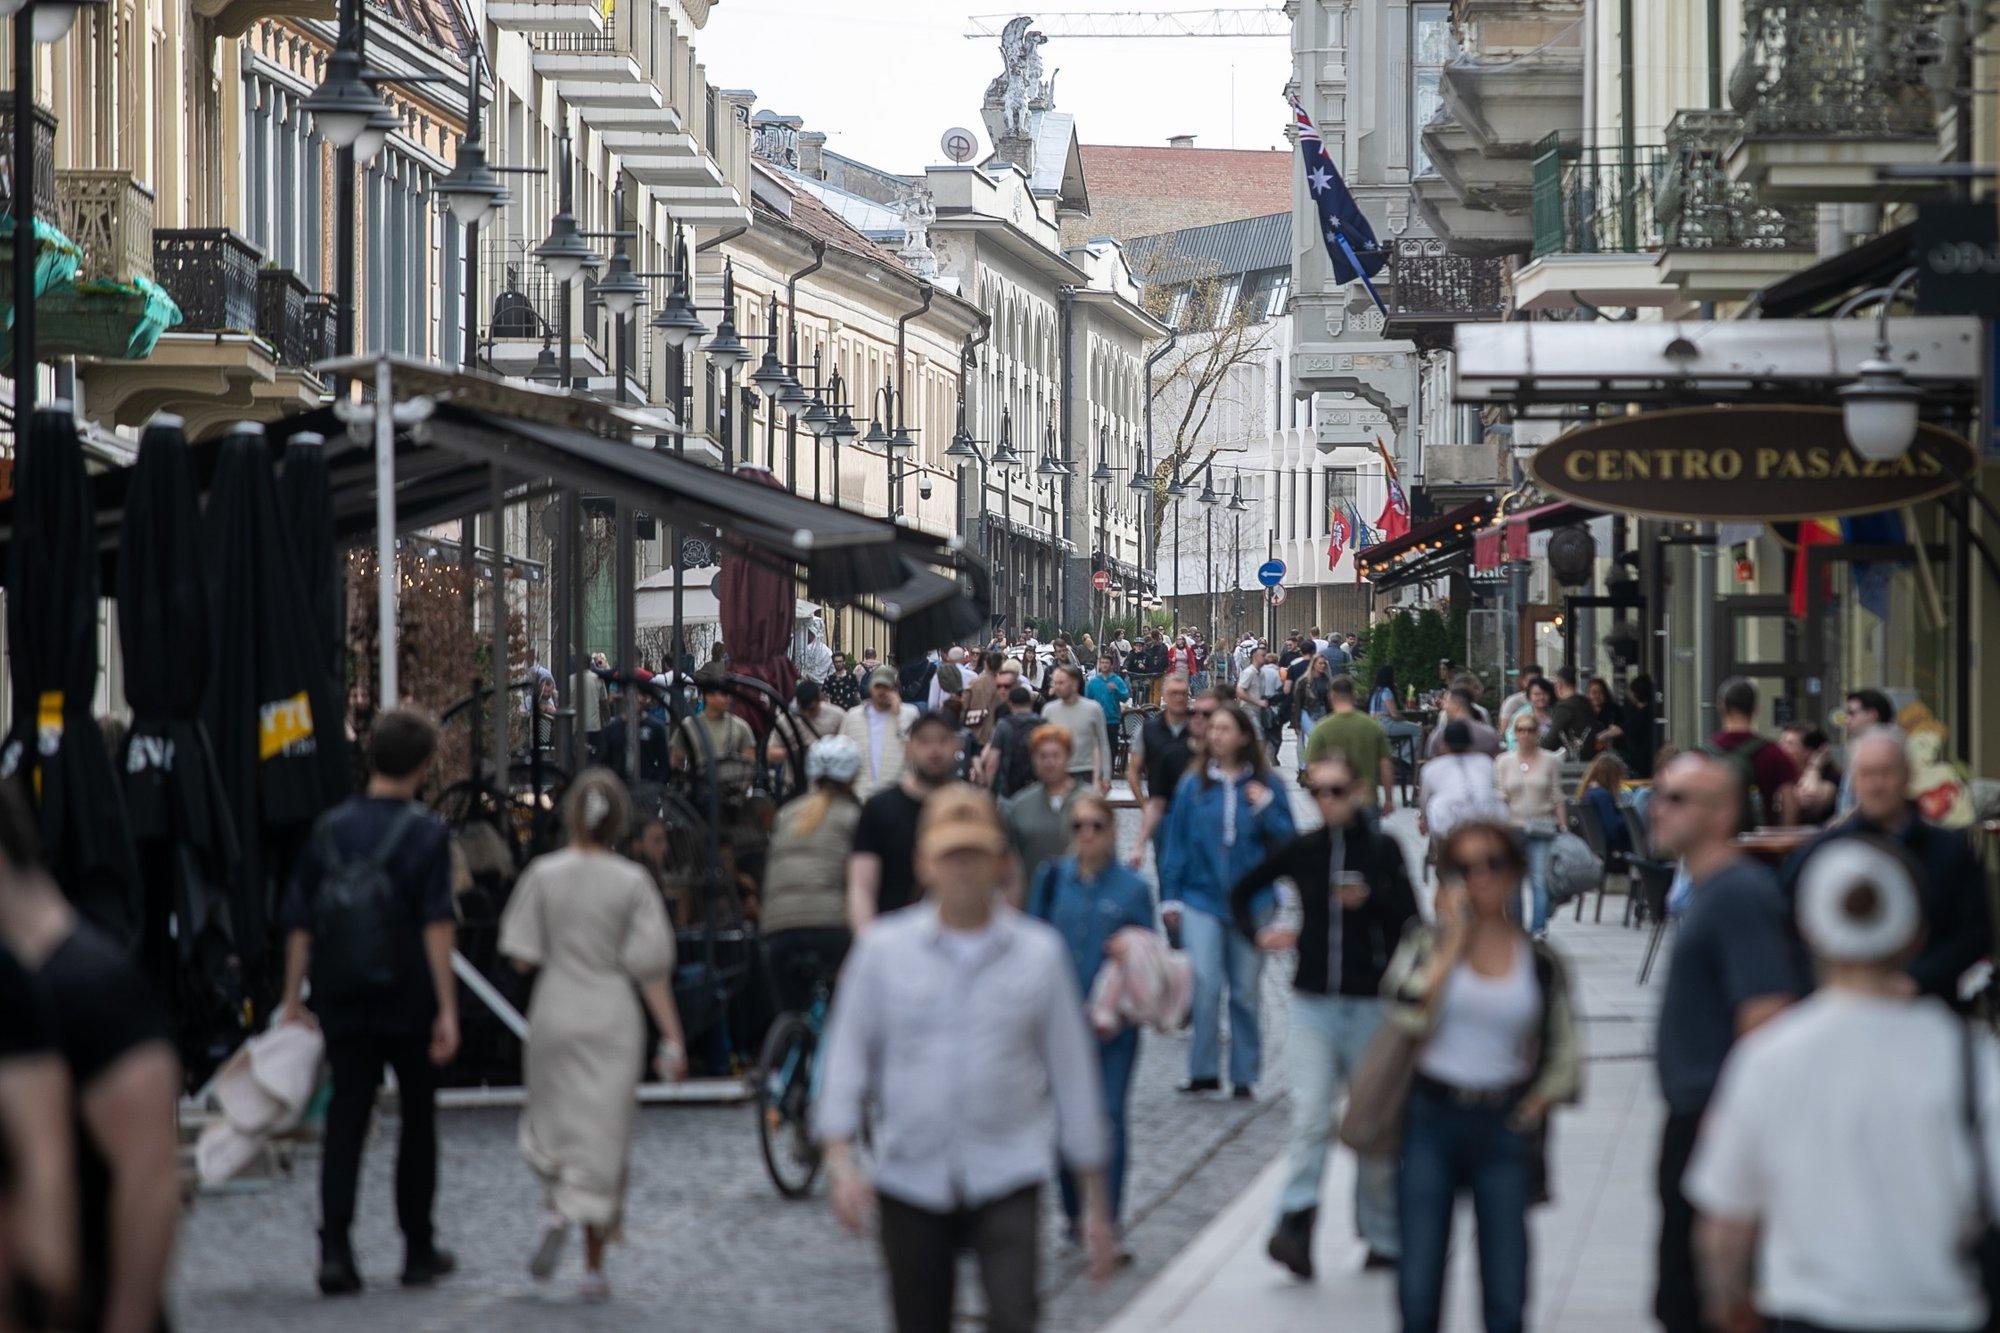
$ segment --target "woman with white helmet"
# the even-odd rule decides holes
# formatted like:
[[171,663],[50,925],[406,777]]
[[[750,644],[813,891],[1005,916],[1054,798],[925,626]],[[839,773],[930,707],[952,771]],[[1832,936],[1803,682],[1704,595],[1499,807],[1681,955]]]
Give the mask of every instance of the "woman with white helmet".
[[860,765],[860,751],[854,740],[838,735],[817,740],[807,751],[805,765],[809,792],[780,809],[768,851],[762,904],[761,927],[780,1004],[785,1010],[802,1010],[809,1005],[820,980],[831,981],[844,957],[851,939],[845,917],[846,867],[861,809],[854,788]]
[[1716,1328],[1748,1327],[1760,1316],[1777,1333],[1948,1333],[1987,1328],[1987,1300],[1971,1241],[1993,1225],[1992,1200],[2000,1191],[2000,1045],[1984,1026],[1968,1026],[1939,1000],[1918,995],[1904,970],[1923,939],[1916,866],[1897,845],[1858,836],[1830,843],[1806,860],[1799,879],[1798,926],[1814,956],[1821,989],[1739,1041],[1731,1050],[1684,1181],[1685,1194],[1703,1216],[1696,1240],[1709,1322]]

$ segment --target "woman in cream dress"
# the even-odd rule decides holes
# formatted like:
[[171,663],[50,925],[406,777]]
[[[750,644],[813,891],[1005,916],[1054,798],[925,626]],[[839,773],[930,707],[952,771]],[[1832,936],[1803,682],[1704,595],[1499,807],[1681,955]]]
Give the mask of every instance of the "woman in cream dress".
[[538,1282],[553,1275],[572,1224],[584,1230],[585,1270],[579,1295],[594,1302],[609,1297],[603,1270],[604,1248],[619,1232],[645,1031],[641,1000],[663,1035],[656,1059],[661,1076],[677,1080],[685,1071],[682,1029],[669,986],[675,944],[658,894],[645,870],[610,850],[622,840],[629,818],[629,802],[620,781],[606,769],[593,767],[576,780],[564,804],[569,846],[538,858],[525,869],[502,918],[499,949],[523,971],[541,970],[529,1010],[524,1064],[528,1101],[518,1130],[521,1151],[543,1185],[548,1213],[528,1268]]

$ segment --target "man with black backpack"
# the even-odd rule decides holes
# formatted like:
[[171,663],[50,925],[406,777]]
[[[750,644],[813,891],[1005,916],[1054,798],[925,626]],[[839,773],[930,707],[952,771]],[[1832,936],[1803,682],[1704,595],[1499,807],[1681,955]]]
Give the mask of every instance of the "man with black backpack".
[[1744,783],[1745,805],[1738,831],[1747,831],[1765,824],[1790,823],[1791,791],[1800,776],[1796,766],[1780,745],[1753,730],[1758,701],[1755,686],[1741,676],[1725,680],[1717,696],[1717,712],[1722,724],[1704,749],[1736,766]]
[[[283,1021],[317,1023],[324,1034],[334,1090],[327,1113],[321,1181],[322,1211],[320,1290],[328,1296],[356,1293],[363,1287],[350,1240],[362,1151],[384,1065],[395,1069],[402,1122],[396,1173],[397,1214],[406,1245],[403,1285],[426,1286],[454,1270],[454,1256],[436,1245],[431,1218],[437,1171],[435,1108],[436,1070],[449,1062],[458,1047],[449,840],[445,824],[414,799],[437,745],[436,728],[416,712],[394,709],[378,717],[368,738],[369,781],[364,795],[351,798],[319,818],[295,870],[279,921],[288,936]],[[300,997],[310,964],[311,1015]]]

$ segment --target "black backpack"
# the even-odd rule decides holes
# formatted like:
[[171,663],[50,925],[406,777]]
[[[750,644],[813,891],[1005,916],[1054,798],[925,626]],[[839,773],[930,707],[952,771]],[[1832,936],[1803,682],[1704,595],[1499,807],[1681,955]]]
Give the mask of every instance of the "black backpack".
[[999,747],[999,759],[995,772],[996,795],[1003,798],[1010,797],[1034,782],[1031,749],[1026,741],[1040,719],[1036,718],[1025,724],[1008,720],[1019,715],[1010,714],[996,725],[995,742]]
[[314,834],[323,874],[313,904],[313,999],[339,1002],[365,1000],[393,991],[402,978],[403,960],[397,936],[409,929],[412,919],[387,868],[403,838],[421,819],[422,807],[410,802],[397,810],[376,846],[365,855],[343,859],[333,836],[331,818],[322,818]]

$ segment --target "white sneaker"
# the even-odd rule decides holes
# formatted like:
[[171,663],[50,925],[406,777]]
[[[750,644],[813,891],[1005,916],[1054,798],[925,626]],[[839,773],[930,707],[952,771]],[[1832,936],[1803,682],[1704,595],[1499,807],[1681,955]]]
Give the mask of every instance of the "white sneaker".
[[536,1282],[547,1282],[557,1269],[569,1232],[569,1222],[558,1213],[550,1212],[545,1216],[537,1244],[528,1262],[528,1271]]
[[607,1302],[610,1298],[610,1291],[606,1277],[601,1271],[586,1271],[579,1283],[578,1294],[580,1300],[587,1304],[599,1304]]

